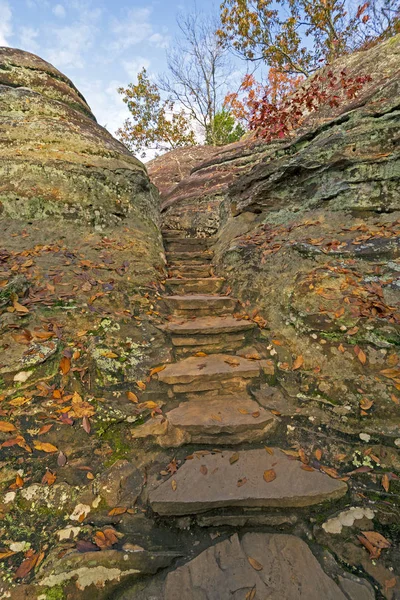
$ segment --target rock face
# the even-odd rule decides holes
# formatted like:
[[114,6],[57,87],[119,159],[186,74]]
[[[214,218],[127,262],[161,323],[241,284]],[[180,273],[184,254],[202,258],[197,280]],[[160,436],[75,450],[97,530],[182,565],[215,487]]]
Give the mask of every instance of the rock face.
[[48,217],[60,217],[83,224],[109,227],[130,219],[138,224],[142,222],[154,239],[158,212],[158,199],[155,190],[149,183],[144,166],[104,129],[98,126],[85,101],[70,81],[50,65],[35,56],[6,48],[0,50],[0,142],[1,176],[0,199],[3,218],[38,220]]
[[267,598],[273,600],[320,600],[324,597],[328,600],[345,600],[349,598],[356,600],[355,596],[346,596],[332,579],[326,575],[306,544],[298,538],[288,535],[275,535],[259,533],[246,533],[241,540],[237,534],[211,547],[183,566],[173,571],[167,576],[164,586],[160,586],[157,591],[151,588],[146,592],[133,595],[126,593],[121,595],[120,600],[156,598],[160,600],[176,600],[183,597],[188,600],[221,600],[249,598],[260,600]]

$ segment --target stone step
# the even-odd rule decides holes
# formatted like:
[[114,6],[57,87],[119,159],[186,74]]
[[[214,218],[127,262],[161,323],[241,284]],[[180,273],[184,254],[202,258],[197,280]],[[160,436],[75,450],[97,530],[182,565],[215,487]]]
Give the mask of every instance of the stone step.
[[234,333],[251,330],[255,328],[256,324],[250,320],[242,319],[237,319],[231,316],[223,316],[221,317],[206,317],[185,321],[172,321],[161,327],[163,330],[168,331],[175,335],[187,335],[191,336],[198,335],[213,335],[225,333]]
[[168,265],[174,265],[184,263],[192,263],[205,264],[212,261],[213,256],[213,252],[209,250],[205,251],[179,252],[171,252],[167,251],[166,256]]
[[201,251],[206,250],[212,246],[215,242],[215,238],[183,238],[179,239],[175,238],[165,237],[163,239],[165,247],[168,252],[184,252]]
[[[292,459],[279,449],[274,447],[272,456],[265,449],[255,450],[246,450],[236,453],[232,451],[224,451],[220,453],[196,453],[191,460],[187,460],[173,477],[174,485],[171,480],[164,481],[161,485],[150,491],[149,498],[151,508],[158,514],[174,516],[195,514],[219,508],[238,507],[249,509],[256,507],[269,508],[297,508],[315,505],[325,501],[339,499],[347,493],[347,486],[345,482],[334,479],[319,471],[304,470],[300,461]],[[276,479],[267,482],[264,477],[265,472],[273,471]]]
[[164,296],[163,299],[173,314],[187,317],[194,316],[199,317],[215,315],[216,316],[226,315],[234,312],[237,304],[237,300],[227,296],[189,295],[177,296]]
[[188,279],[189,278],[203,278],[210,277],[212,272],[212,267],[208,262],[206,265],[202,263],[186,263],[181,265],[177,265],[168,269],[168,276],[172,278],[176,278],[180,277]]
[[194,342],[193,338],[178,339],[180,345],[174,344],[174,339],[172,339],[174,346],[175,355],[178,360],[184,358],[196,355],[198,353],[204,353],[208,355],[224,353],[238,353],[246,344],[246,340],[244,334],[226,334],[214,339],[209,343],[201,345],[189,345]]
[[193,399],[182,403],[176,408],[166,414],[165,418],[161,415],[134,429],[132,433],[135,438],[153,437],[161,447],[176,447],[190,443],[217,445],[229,445],[260,441],[274,428],[278,421],[270,412],[259,406],[257,402],[248,396],[220,396],[204,399]]
[[[171,385],[203,384],[232,378],[251,379],[259,376],[262,369],[261,361],[253,361],[240,357],[222,354],[216,354],[203,357],[192,357],[167,365],[165,369],[158,374],[158,379],[163,383]],[[211,386],[204,389],[213,389]]]
[[215,294],[220,292],[224,284],[225,280],[224,278],[210,277],[205,278],[171,278],[166,281],[166,285],[173,293],[180,294],[208,294],[206,293]]

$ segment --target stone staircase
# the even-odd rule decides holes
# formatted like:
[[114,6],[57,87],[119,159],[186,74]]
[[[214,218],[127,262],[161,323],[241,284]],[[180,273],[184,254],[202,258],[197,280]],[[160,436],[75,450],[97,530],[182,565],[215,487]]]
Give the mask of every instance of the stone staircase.
[[[163,447],[170,448],[191,444],[200,445],[172,477],[150,490],[149,497],[150,505],[157,514],[175,516],[193,514],[215,509],[239,507],[244,509],[311,506],[329,499],[337,499],[347,493],[346,483],[304,465],[280,449],[260,447],[260,442],[267,443],[280,419],[258,404],[249,391],[250,383],[254,389],[263,379],[268,369],[268,361],[261,358],[251,345],[256,340],[258,329],[254,322],[238,314],[239,302],[228,295],[223,295],[224,279],[214,275],[211,267],[213,238],[190,238],[180,231],[166,231],[164,235],[169,274],[164,301],[171,314],[167,323],[161,327],[170,335],[176,359],[157,375],[159,382],[166,387],[168,399],[174,407],[137,428],[135,437],[150,438]],[[234,449],[239,444],[245,445],[245,449]],[[246,449],[250,443],[255,446]]]

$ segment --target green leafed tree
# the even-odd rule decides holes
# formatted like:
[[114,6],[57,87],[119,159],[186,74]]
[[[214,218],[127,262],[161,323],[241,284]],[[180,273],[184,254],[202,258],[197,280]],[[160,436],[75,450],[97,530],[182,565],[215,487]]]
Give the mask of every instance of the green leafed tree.
[[117,132],[117,136],[131,151],[144,157],[149,150],[164,151],[186,146],[191,146],[196,143],[195,134],[191,126],[190,119],[184,109],[176,109],[176,104],[170,99],[162,99],[158,86],[150,81],[147,71],[144,67],[138,75],[136,84],[130,83],[127,88],[120,87],[118,90],[132,115]]
[[206,139],[206,143],[212,144],[218,146],[220,146],[238,141],[242,138],[246,131],[242,125],[236,121],[235,117],[226,109],[221,109],[214,117],[211,126],[212,136],[210,139]]

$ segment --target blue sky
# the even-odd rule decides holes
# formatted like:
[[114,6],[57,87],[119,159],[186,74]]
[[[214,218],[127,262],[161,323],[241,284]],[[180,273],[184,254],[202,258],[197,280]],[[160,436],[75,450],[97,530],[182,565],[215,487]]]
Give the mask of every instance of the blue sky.
[[[144,65],[152,75],[163,71],[165,66],[165,51],[176,32],[176,15],[182,11],[190,11],[193,7],[192,0],[83,0],[0,0],[0,45],[20,48],[34,53],[50,62],[61,71],[70,77],[86,98],[100,124],[107,127],[113,134],[128,115],[127,110],[116,90],[120,86],[131,82],[136,74]],[[221,0],[201,0],[198,4],[202,11],[217,11]]]

